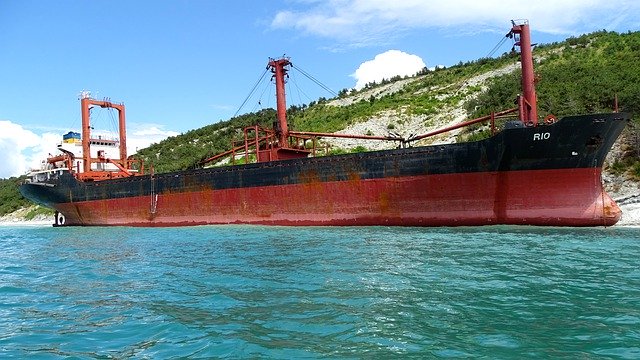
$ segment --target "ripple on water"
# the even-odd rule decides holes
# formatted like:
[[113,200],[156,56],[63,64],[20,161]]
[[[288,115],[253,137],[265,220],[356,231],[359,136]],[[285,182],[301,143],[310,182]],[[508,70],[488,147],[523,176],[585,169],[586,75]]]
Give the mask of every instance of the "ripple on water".
[[394,357],[408,354],[418,357],[557,358],[608,357],[630,359],[640,357],[640,286],[638,229],[573,229],[505,227],[419,229],[415,228],[295,228],[236,226],[208,226],[174,229],[94,228],[4,228],[0,238],[0,344],[5,357],[152,357],[260,357],[283,358],[330,357]]

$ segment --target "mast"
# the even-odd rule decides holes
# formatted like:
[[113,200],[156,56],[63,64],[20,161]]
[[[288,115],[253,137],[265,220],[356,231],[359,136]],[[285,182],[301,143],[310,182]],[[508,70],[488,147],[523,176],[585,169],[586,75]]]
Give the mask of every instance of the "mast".
[[81,107],[82,129],[82,133],[81,137],[82,141],[83,157],[83,172],[87,172],[90,171],[91,162],[90,149],[90,136],[91,132],[89,107],[91,99],[87,97],[81,99]]
[[279,147],[284,148],[288,147],[288,140],[289,134],[286,116],[285,78],[288,70],[287,66],[292,65],[288,58],[283,58],[279,59],[270,59],[268,65],[272,72],[276,82],[277,113],[278,123],[279,127],[278,136]]
[[119,132],[119,152],[120,158],[117,166],[126,170],[128,170],[127,152],[126,143],[125,109],[124,104],[115,104],[108,101],[103,101],[95,100],[89,97],[82,97],[81,102],[82,132],[83,164],[83,172],[87,175],[93,172],[90,165],[97,160],[96,159],[92,159],[90,151],[91,132],[90,115],[90,110],[91,106],[98,106],[104,108],[112,108],[118,110]]
[[520,48],[522,74],[522,95],[519,100],[520,116],[521,120],[527,125],[537,126],[537,103],[535,87],[535,81],[533,63],[532,48],[529,25],[526,20],[521,24],[517,25],[512,21],[513,26],[509,35],[515,35],[515,45]]

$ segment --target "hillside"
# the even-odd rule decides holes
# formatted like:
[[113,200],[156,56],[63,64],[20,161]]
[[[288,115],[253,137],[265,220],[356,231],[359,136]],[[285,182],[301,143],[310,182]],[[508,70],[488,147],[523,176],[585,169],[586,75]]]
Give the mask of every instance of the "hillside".
[[[342,89],[338,97],[331,99],[322,98],[307,105],[289,107],[288,113],[290,128],[299,131],[335,132],[377,135],[386,135],[392,132],[407,137],[437,128],[512,107],[519,90],[519,69],[518,54],[506,53],[497,58],[486,58],[432,71],[425,69],[415,76],[402,78],[398,77],[367,85],[360,91]],[[563,42],[538,46],[534,49],[537,83],[539,115],[553,114],[560,117],[564,115],[612,111],[615,95],[618,99],[620,110],[637,114],[614,148],[609,158],[605,182],[611,191],[624,193],[624,180],[640,180],[640,32],[618,33],[602,31],[577,37],[572,37]],[[232,142],[242,140],[242,127],[258,124],[269,128],[275,119],[275,110],[267,108],[172,137],[139,151],[136,157],[143,159],[147,166],[153,165],[155,172],[167,172],[195,167],[203,159],[229,149]],[[0,180],[0,215],[24,206],[26,202],[17,194],[16,179]],[[366,141],[326,139],[324,144],[335,152],[364,150],[396,146],[392,143]],[[424,143],[472,140],[488,136],[488,126],[477,127],[425,140]]]
[[25,179],[23,178],[12,177],[7,179],[0,179],[0,216],[9,213],[13,212],[23,207],[29,206],[30,202],[21,196],[18,190],[19,183]]
[[22,197],[18,190],[19,184],[25,180],[25,177],[14,177],[7,179],[0,179],[0,223],[5,215],[19,212],[19,217],[27,220],[31,220],[43,216],[49,216],[53,214],[52,210],[35,205],[26,199]]
[[[290,107],[288,113],[290,128],[301,131],[336,132],[383,135],[393,132],[407,137],[411,134],[425,133],[429,130],[511,107],[519,89],[519,69],[518,54],[506,53],[498,58],[492,59],[485,58],[434,71],[425,70],[413,77],[388,79],[379,84],[369,84],[360,91],[342,89],[339,97],[329,100],[322,98],[307,105]],[[601,31],[557,43],[538,46],[534,49],[540,115],[552,114],[559,116],[574,114],[611,111],[617,94],[620,110],[640,114],[640,34],[636,32],[623,34]],[[244,115],[170,138],[139,151],[138,155],[148,164],[153,164],[157,171],[176,171],[194,166],[202,159],[228,149],[232,140],[242,140],[242,127],[256,123],[270,127],[275,118],[274,109],[264,109],[258,112]],[[395,145],[393,143],[349,140],[325,140],[328,145],[338,148],[376,149]],[[466,132],[428,140],[443,142],[476,139],[488,135],[488,128],[475,128],[472,133]],[[619,170],[633,169],[635,176],[640,176],[639,158],[628,155],[618,166]],[[634,126],[627,131],[637,132]]]

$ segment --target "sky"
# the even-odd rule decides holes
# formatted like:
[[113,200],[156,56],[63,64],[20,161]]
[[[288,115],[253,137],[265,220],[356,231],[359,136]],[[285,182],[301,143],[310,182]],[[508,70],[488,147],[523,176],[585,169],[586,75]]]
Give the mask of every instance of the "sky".
[[[370,82],[398,75],[410,75],[424,67],[447,66],[487,56],[509,30],[511,19],[527,19],[531,25],[533,42],[548,43],[603,29],[621,32],[640,30],[640,2],[633,0],[542,0],[523,2],[456,0],[440,1],[418,0],[272,0],[268,1],[148,0],[0,0],[0,150],[6,159],[0,163],[0,179],[23,174],[54,150],[63,133],[80,130],[79,92],[89,90],[94,98],[124,103],[126,107],[128,144],[131,152],[163,139],[244,113],[275,106],[274,87],[260,84],[253,96],[241,107],[262,74],[270,57],[289,56],[294,66],[287,84],[288,104],[302,104],[333,95],[303,76],[299,68],[336,93],[343,89],[359,88]],[[92,112],[92,123],[96,129],[113,130],[111,114],[104,109]],[[508,42],[496,52],[495,57],[512,48]]]

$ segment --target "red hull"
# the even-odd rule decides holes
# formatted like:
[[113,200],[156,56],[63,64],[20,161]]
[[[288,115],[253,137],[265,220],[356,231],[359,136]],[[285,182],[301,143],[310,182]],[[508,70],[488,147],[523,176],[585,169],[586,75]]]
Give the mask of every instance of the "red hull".
[[157,198],[155,214],[151,211],[153,203],[151,196],[144,196],[57,204],[56,209],[66,215],[66,225],[101,225],[166,226],[239,223],[278,225],[386,225],[419,226],[468,226],[500,224],[563,226],[609,226],[615,224],[621,216],[621,210],[602,188],[599,167],[570,169],[463,173],[372,179],[328,182],[312,181],[303,184],[257,187],[162,194]]

